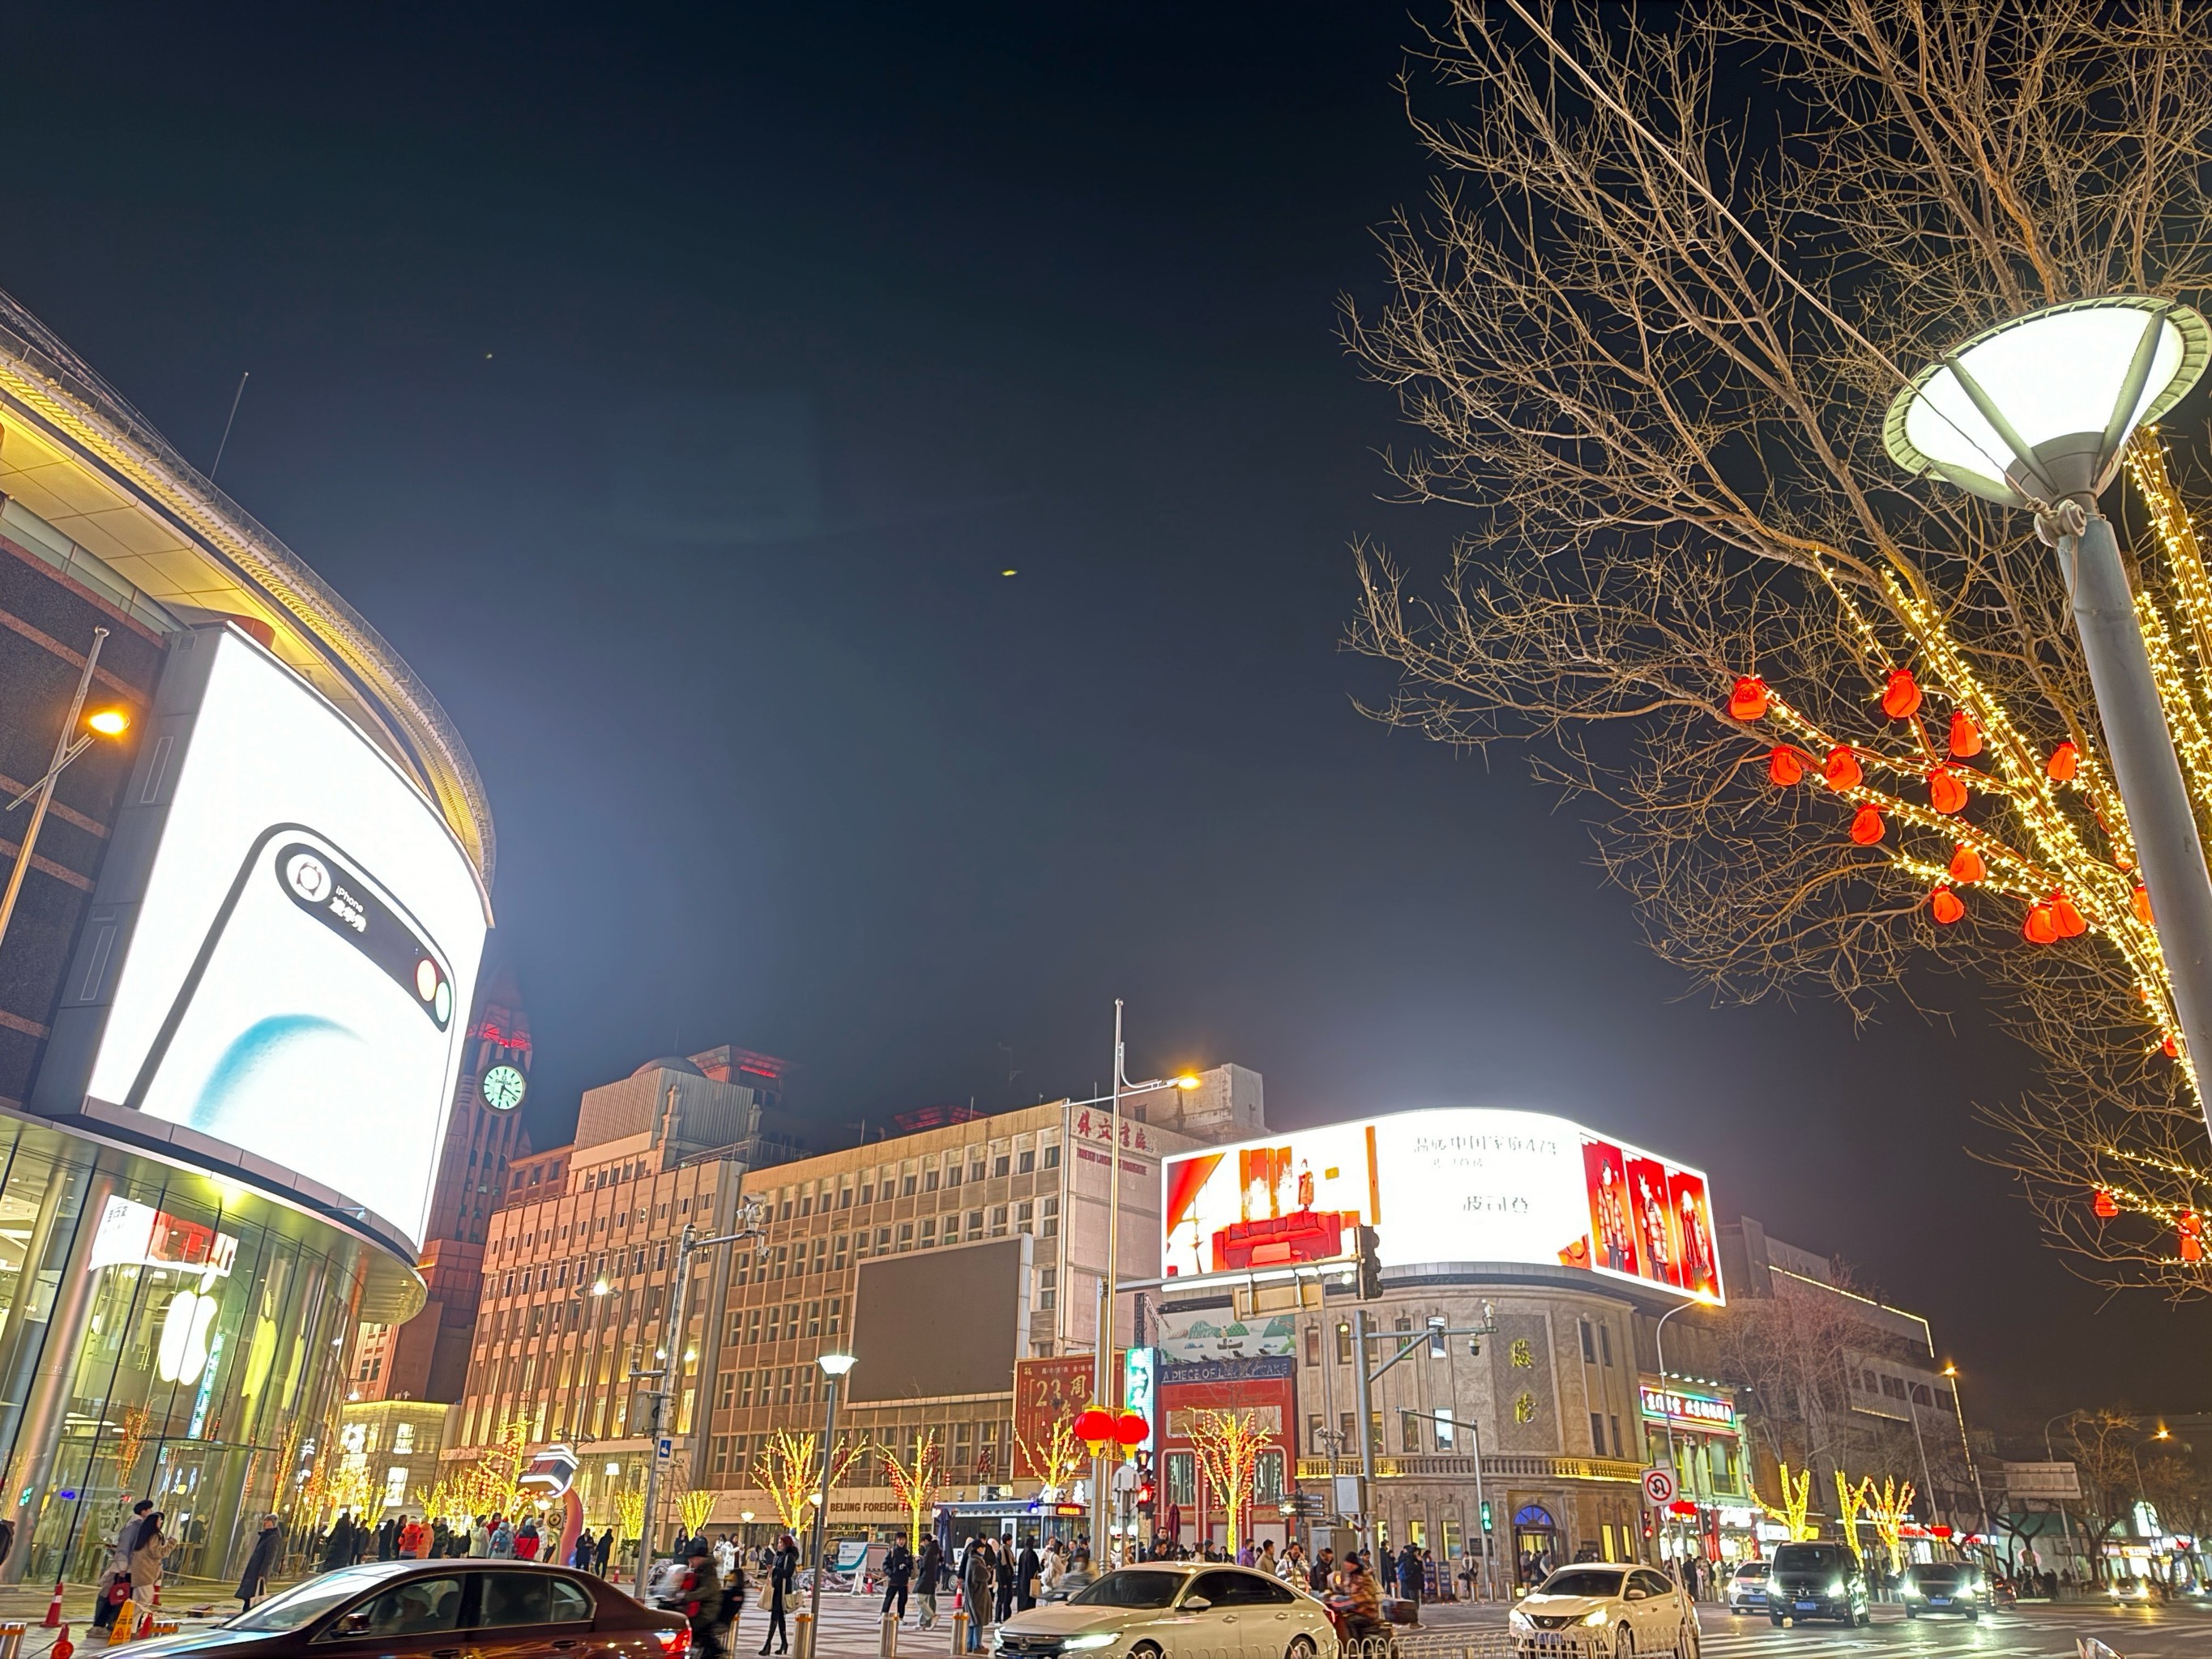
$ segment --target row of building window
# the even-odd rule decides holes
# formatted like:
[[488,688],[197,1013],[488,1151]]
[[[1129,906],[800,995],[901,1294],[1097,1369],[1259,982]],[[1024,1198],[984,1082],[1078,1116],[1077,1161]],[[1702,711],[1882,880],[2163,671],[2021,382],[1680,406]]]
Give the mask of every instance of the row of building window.
[[1056,1140],[1049,1140],[1040,1148],[1024,1146],[956,1149],[942,1155],[942,1168],[936,1158],[916,1160],[837,1177],[834,1187],[826,1176],[815,1183],[780,1188],[773,1200],[757,1194],[754,1200],[781,1222],[803,1218],[836,1208],[840,1211],[958,1188],[965,1181],[970,1184],[1059,1167],[1062,1150]]
[[963,1231],[962,1215],[957,1209],[941,1217],[933,1216],[866,1231],[817,1237],[811,1241],[775,1245],[740,1257],[733,1277],[738,1284],[763,1283],[806,1274],[843,1273],[851,1260],[949,1245],[1016,1232],[1055,1237],[1060,1229],[1060,1200],[1056,1195],[967,1212]]

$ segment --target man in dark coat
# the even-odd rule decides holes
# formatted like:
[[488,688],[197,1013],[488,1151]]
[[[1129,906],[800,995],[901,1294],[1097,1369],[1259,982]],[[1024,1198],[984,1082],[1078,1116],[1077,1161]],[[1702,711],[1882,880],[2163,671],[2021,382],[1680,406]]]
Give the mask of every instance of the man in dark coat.
[[963,1586],[969,1618],[969,1651],[980,1652],[983,1649],[982,1632],[989,1622],[995,1605],[994,1589],[995,1564],[991,1545],[987,1540],[978,1539],[971,1541]]
[[276,1515],[267,1514],[264,1518],[235,1591],[243,1611],[250,1611],[254,1600],[264,1593],[269,1577],[275,1567],[281,1546],[281,1535]]
[[1015,1572],[1014,1607],[1016,1611],[1031,1610],[1036,1606],[1036,1591],[1042,1563],[1035,1547],[1035,1540],[1033,1537],[1024,1539],[1017,1561]]
[[355,1528],[349,1510],[341,1511],[326,1540],[323,1561],[324,1571],[328,1571],[351,1565],[356,1558],[354,1539]]

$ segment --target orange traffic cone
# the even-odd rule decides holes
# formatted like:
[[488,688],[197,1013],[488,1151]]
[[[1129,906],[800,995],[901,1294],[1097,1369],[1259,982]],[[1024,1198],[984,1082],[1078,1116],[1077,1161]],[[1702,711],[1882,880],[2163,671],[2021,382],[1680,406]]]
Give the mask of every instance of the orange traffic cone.
[[56,1628],[61,1625],[61,1609],[64,1587],[62,1582],[58,1579],[43,1624],[46,1628]]
[[59,1626],[59,1633],[49,1653],[48,1659],[73,1659],[74,1644],[70,1638],[70,1627],[66,1623]]

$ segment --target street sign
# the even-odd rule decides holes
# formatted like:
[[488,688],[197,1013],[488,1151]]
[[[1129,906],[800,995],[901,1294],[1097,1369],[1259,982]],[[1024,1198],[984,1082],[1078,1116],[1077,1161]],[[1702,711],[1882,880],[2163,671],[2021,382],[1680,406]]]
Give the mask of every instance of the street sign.
[[2003,1465],[2007,1491],[2011,1498],[2063,1501],[2081,1498],[2078,1469],[2073,1462],[2007,1462]]
[[656,1446],[656,1456],[659,1461],[665,1462],[670,1461],[672,1456],[672,1437],[662,1437],[658,1441]]
[[1642,1488],[1648,1503],[1655,1506],[1666,1505],[1674,1500],[1678,1488],[1675,1477],[1671,1471],[1662,1467],[1655,1467],[1645,1469],[1641,1477]]

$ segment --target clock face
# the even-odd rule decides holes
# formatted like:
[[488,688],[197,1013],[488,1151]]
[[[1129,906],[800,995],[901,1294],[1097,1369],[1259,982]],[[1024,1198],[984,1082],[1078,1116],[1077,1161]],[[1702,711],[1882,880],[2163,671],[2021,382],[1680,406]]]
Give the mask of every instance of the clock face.
[[502,1064],[490,1068],[481,1079],[480,1092],[486,1104],[497,1111],[510,1111],[520,1106],[526,1089],[526,1079],[520,1070],[512,1066]]

